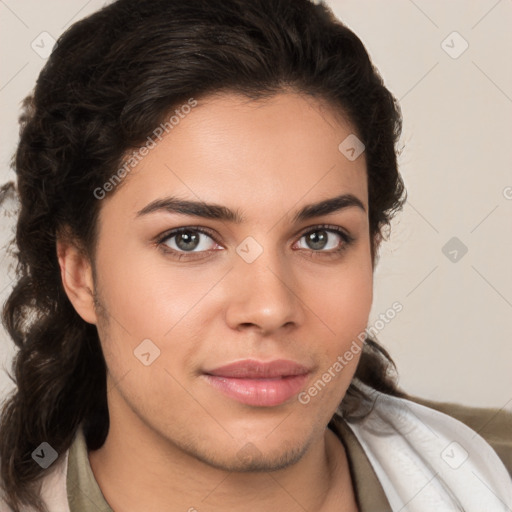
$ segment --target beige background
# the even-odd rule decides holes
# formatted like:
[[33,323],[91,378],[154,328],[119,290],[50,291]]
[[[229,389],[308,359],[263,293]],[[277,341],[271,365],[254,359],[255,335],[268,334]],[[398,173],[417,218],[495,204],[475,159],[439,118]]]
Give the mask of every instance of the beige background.
[[[375,277],[375,298],[369,325],[379,326],[378,339],[389,349],[398,366],[401,385],[408,391],[428,398],[475,405],[512,408],[512,146],[510,138],[512,131],[512,0],[450,0],[332,0],[328,3],[343,21],[359,35],[388,86],[401,103],[405,122],[400,163],[410,200],[394,224],[390,240],[384,244]],[[31,46],[42,54],[50,45],[50,35],[57,38],[68,25],[104,5],[100,0],[0,0],[0,106],[3,128],[0,144],[0,184],[13,176],[8,164],[17,140],[17,116],[21,99],[30,91],[45,60]],[[0,302],[4,301],[11,286],[10,258],[0,252]],[[9,367],[14,350],[5,333],[0,330],[1,367]],[[404,309],[382,328],[374,322],[398,300]],[[13,218],[0,211],[0,244],[8,240],[13,226]],[[0,397],[13,386],[0,368]],[[458,246],[443,247],[455,236]],[[460,243],[469,250],[463,257]]]

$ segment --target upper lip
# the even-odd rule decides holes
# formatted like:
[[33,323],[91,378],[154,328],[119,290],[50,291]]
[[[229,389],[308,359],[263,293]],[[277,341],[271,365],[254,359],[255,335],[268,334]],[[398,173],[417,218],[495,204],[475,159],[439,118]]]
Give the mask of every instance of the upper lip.
[[290,360],[286,360],[282,359],[265,362],[249,359],[231,363],[205,372],[208,375],[232,378],[244,378],[255,379],[283,377],[308,374],[310,370],[305,366]]

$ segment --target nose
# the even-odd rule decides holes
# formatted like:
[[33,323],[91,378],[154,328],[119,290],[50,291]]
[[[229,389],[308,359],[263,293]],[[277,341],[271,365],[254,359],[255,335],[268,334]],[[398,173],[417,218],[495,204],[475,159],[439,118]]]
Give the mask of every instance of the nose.
[[304,304],[299,295],[300,287],[291,267],[279,256],[275,250],[266,249],[253,261],[249,263],[241,257],[236,256],[233,269],[229,274],[229,293],[226,320],[229,326],[235,330],[255,328],[260,334],[271,334],[282,328],[296,327],[302,323],[304,318]]

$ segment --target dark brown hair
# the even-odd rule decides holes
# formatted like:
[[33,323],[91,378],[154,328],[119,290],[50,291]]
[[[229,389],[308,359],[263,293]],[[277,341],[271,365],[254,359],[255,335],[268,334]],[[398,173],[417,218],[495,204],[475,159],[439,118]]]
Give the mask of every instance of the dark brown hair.
[[[368,180],[370,235],[376,240],[405,201],[405,189],[397,168],[397,143],[401,130],[400,108],[373,65],[361,41],[324,6],[303,0],[119,0],[73,25],[62,35],[39,76],[33,93],[25,99],[20,122],[20,141],[13,160],[20,206],[16,235],[17,281],[3,309],[3,322],[18,349],[12,369],[16,388],[4,404],[0,427],[1,478],[6,502],[17,512],[24,503],[45,510],[36,486],[45,472],[31,458],[31,452],[44,440],[62,457],[82,423],[90,450],[103,445],[109,425],[106,391],[106,367],[95,326],[84,322],[74,309],[63,290],[56,253],[56,234],[67,227],[94,262],[97,219],[101,203],[93,193],[121,167],[128,151],[141,146],[158,125],[177,107],[192,97],[198,99],[214,92],[236,92],[253,99],[265,99],[287,89],[325,100],[348,119],[365,145]],[[387,353],[369,336],[355,376],[365,383],[384,392],[400,395],[392,377],[394,366]],[[352,385],[339,408],[356,416],[362,397]]]

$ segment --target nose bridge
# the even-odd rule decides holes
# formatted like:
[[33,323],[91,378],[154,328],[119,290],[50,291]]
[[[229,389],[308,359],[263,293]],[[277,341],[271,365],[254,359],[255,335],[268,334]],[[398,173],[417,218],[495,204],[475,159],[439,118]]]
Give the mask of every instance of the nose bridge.
[[268,236],[264,245],[252,237],[248,237],[236,248],[237,256],[231,278],[233,282],[233,291],[228,308],[228,321],[234,329],[241,324],[253,324],[266,331],[272,331],[291,322],[300,322],[300,302],[296,296],[295,285],[292,273],[284,260],[282,255],[269,241],[272,236]]

